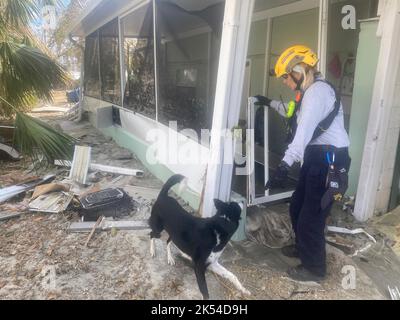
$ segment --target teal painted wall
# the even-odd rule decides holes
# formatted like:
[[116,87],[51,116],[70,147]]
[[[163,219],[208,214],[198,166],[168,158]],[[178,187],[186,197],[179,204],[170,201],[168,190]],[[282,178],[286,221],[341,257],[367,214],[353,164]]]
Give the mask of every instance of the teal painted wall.
[[357,190],[365,141],[374,84],[380,45],[380,41],[376,36],[378,21],[361,21],[361,29],[359,37],[359,44],[357,54],[357,62],[355,76],[351,115],[350,120],[350,129],[349,134],[351,143],[350,148],[350,155],[352,162],[349,174],[349,188],[347,192],[348,195],[355,195]]

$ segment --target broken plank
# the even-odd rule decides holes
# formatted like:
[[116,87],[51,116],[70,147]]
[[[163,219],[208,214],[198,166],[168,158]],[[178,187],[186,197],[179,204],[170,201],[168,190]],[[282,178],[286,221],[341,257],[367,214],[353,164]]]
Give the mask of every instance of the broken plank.
[[86,247],[87,247],[89,242],[93,235],[96,230],[97,227],[100,226],[104,219],[104,216],[100,216],[94,225],[86,241],[85,246]]
[[349,247],[340,243],[338,243],[335,241],[331,241],[327,239],[326,238],[326,242],[332,246],[337,248],[338,249],[342,251],[346,254],[349,255],[354,253],[356,251],[351,247]]
[[139,230],[148,229],[150,228],[148,224],[147,220],[138,220],[134,221],[106,221],[104,228],[106,230],[110,230],[113,228],[120,230]]
[[[101,226],[97,226],[94,230],[110,230],[113,228],[120,230],[140,230],[149,229],[149,226],[146,220],[126,221],[128,220],[122,221],[114,221],[104,220]],[[71,232],[90,232],[97,222],[75,222],[71,224],[68,230]]]
[[69,191],[71,186],[66,184],[54,183],[49,183],[51,184],[46,184],[38,186],[34,189],[33,196],[32,194],[31,201],[32,201],[42,195],[47,194],[53,192],[59,191],[63,191],[67,192]]
[[65,211],[72,200],[74,196],[72,192],[53,192],[53,193],[42,195],[30,202],[29,207],[29,211],[33,211],[51,213],[59,213]]
[[[110,173],[125,175],[135,176],[139,177],[143,177],[144,173],[142,170],[133,169],[117,167],[99,164],[91,163],[90,164],[89,166],[90,170],[107,172]],[[71,166],[71,162],[66,160],[55,160],[54,164],[58,166],[64,166],[69,167]]]
[[21,213],[10,213],[6,214],[1,214],[0,217],[0,221],[3,221],[11,219],[20,217]]

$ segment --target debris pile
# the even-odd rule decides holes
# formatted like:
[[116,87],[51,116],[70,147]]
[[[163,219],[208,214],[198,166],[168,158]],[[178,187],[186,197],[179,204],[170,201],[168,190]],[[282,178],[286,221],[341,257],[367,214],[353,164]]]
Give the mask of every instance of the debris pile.
[[[102,136],[93,134],[93,128],[86,126],[80,128],[86,133],[78,132],[72,132],[77,142],[72,162],[62,160],[55,160],[55,167],[45,168],[41,171],[52,171],[52,173],[43,172],[42,177],[40,170],[32,171],[28,168],[24,170],[13,170],[7,173],[6,167],[0,174],[0,221],[19,217],[23,212],[55,213],[59,214],[71,210],[77,212],[81,218],[82,222],[97,221],[102,216],[116,220],[126,219],[129,221],[137,217],[133,217],[137,211],[143,213],[143,205],[147,214],[141,216],[141,225],[148,219],[150,205],[158,193],[158,189],[152,189],[140,187],[131,196],[126,188],[136,188],[130,184],[145,177],[144,170],[115,165],[109,165],[119,162],[125,162],[133,160],[133,155],[125,149],[117,147],[107,139]],[[112,148],[113,157],[118,159],[113,162],[106,161],[106,164],[99,163],[103,160],[110,160],[102,157],[106,152],[100,152],[98,143],[103,139],[107,140]],[[147,201],[141,196],[141,192],[145,192],[145,197],[152,196]],[[19,167],[13,163],[6,162],[12,167]],[[26,166],[26,162],[21,162],[20,166]],[[129,228],[126,224],[123,228]]]
[[[150,258],[147,220],[162,183],[149,173],[131,152],[118,146],[108,138],[98,133],[87,123],[61,122],[61,127],[78,140],[73,161],[66,162],[59,158],[54,167],[33,171],[27,162],[8,161],[0,164],[0,194],[6,198],[0,205],[0,298],[15,299],[200,299],[192,266],[179,259],[174,267],[167,264],[165,239],[155,241],[158,254],[154,259]],[[288,264],[275,248],[294,240],[289,234],[290,226],[287,219],[274,215],[272,220],[255,218],[253,227],[249,224],[249,231],[254,231],[254,239],[264,240],[263,246],[253,242],[229,244],[221,257],[221,263],[235,274],[252,293],[251,299],[369,299],[390,298],[386,281],[383,291],[377,292],[375,285],[369,281],[371,273],[386,276],[385,272],[377,273],[371,255],[381,244],[383,238],[362,225],[355,226],[344,218],[339,221],[331,220],[329,225],[348,229],[350,234],[327,230],[327,240],[336,245],[336,249],[329,245],[328,255],[329,277],[320,287],[302,287],[283,278]],[[371,248],[356,255],[366,266],[365,273],[357,267],[357,290],[342,288],[343,266],[355,265],[352,255],[368,243],[373,243]],[[220,299],[244,299],[227,282],[211,273],[206,273],[211,296]],[[54,273],[57,281],[55,288],[44,285],[44,280]],[[259,224],[268,226],[271,233],[260,232]],[[399,285],[393,280],[390,284],[391,294],[396,297],[392,287]],[[366,233],[359,233],[353,230],[362,228]],[[372,270],[366,277],[368,266]],[[283,210],[287,211],[287,205],[283,204]]]

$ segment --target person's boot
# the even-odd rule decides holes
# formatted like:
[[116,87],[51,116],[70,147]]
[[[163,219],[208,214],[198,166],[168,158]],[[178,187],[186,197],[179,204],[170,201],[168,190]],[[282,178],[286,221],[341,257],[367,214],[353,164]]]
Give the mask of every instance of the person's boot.
[[295,258],[300,258],[299,252],[296,246],[295,245],[291,245],[289,246],[283,247],[281,250],[282,254],[286,256],[286,257]]
[[292,280],[299,282],[316,282],[318,283],[325,279],[325,276],[318,275],[306,269],[303,265],[299,265],[299,266],[289,269],[287,272],[288,277]]

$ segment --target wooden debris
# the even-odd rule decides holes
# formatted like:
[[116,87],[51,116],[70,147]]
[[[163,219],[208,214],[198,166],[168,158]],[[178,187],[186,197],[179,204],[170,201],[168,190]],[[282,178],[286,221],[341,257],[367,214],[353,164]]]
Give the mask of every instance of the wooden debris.
[[89,242],[97,228],[102,223],[104,219],[104,216],[100,216],[94,225],[86,241],[85,246],[86,247],[87,247]]
[[57,192],[52,192],[54,193],[42,195],[37,198],[31,202],[30,201],[29,207],[29,211],[34,211],[52,213],[59,213],[65,211],[72,200],[73,196],[73,193]]
[[69,185],[58,183],[49,183],[51,184],[46,184],[38,186],[34,189],[34,192],[32,196],[31,200],[33,200],[40,196],[51,192],[60,191],[69,191],[70,187]]
[[17,218],[21,216],[21,213],[7,213],[5,214],[0,214],[0,221],[4,221],[9,220],[15,218]]
[[[149,228],[148,224],[146,220],[136,220],[132,221],[124,220],[114,221],[104,220],[101,226],[96,226],[96,230],[110,230],[114,228],[118,230],[144,230]],[[68,230],[71,232],[90,232],[96,224],[95,222],[75,222],[70,225]]]
[[327,236],[326,239],[327,243],[341,250],[346,254],[353,254],[355,251],[355,247],[353,243],[346,239],[337,235],[333,235],[335,236]]

